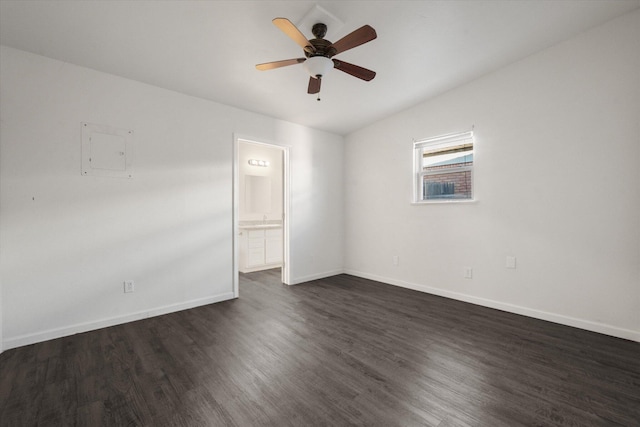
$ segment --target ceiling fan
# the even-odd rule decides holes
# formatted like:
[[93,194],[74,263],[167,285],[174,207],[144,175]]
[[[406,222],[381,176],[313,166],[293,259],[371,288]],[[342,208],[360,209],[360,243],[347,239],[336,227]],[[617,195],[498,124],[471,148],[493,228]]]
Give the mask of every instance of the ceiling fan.
[[305,57],[264,63],[256,65],[257,69],[263,71],[301,63],[310,76],[308,90],[308,94],[319,94],[322,78],[332,67],[366,81],[372,80],[377,75],[374,71],[333,58],[338,54],[373,40],[378,36],[375,31],[370,25],[365,25],[342,38],[334,43],[324,39],[327,29],[326,25],[322,23],[313,24],[312,31],[315,38],[308,40],[292,22],[285,18],[275,18],[272,22],[303,49]]

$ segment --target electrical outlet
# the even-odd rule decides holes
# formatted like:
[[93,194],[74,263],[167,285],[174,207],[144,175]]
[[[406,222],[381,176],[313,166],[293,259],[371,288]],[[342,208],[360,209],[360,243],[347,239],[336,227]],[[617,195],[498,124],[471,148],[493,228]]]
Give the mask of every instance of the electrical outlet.
[[393,265],[398,266],[399,264],[399,256],[393,256],[392,261],[393,261]]
[[511,269],[516,269],[516,257],[514,256],[507,256],[506,259],[506,268]]
[[473,275],[473,269],[470,267],[465,267],[464,270],[464,278],[468,279],[472,279]]
[[130,293],[134,292],[135,288],[134,287],[134,282],[132,281],[124,281],[124,293]]

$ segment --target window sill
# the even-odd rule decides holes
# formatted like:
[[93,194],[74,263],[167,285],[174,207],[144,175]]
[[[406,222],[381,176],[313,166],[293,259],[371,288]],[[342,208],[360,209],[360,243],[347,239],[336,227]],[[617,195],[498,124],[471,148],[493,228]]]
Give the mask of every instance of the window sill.
[[445,204],[474,204],[478,202],[478,200],[476,199],[467,199],[463,200],[433,200],[427,201],[411,202],[410,204],[414,206],[428,205]]

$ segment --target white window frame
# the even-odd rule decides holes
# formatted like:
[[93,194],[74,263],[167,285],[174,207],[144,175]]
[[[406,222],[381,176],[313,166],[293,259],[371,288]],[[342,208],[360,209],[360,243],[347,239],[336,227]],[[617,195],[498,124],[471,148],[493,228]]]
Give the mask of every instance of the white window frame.
[[471,197],[467,198],[453,199],[423,199],[424,176],[452,173],[451,169],[444,169],[440,171],[423,171],[423,157],[425,149],[433,150],[441,148],[442,149],[460,144],[468,141],[474,146],[470,153],[475,153],[475,141],[473,135],[473,131],[442,135],[413,142],[413,159],[414,163],[413,174],[413,204],[453,203],[462,203],[475,201],[475,182],[473,169],[473,165],[464,167],[456,168],[456,172],[470,171],[471,175]]

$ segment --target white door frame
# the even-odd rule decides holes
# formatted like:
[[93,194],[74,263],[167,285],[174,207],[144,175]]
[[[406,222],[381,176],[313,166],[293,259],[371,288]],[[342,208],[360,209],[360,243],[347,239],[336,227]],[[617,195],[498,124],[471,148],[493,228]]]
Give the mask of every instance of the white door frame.
[[286,284],[290,284],[290,252],[289,248],[290,234],[289,230],[290,218],[290,167],[289,163],[290,155],[289,151],[290,147],[262,141],[255,138],[234,134],[233,139],[233,215],[232,224],[233,246],[232,254],[233,258],[232,266],[232,274],[233,292],[235,298],[239,297],[239,191],[239,143],[241,142],[266,146],[283,151],[283,255],[282,282]]

